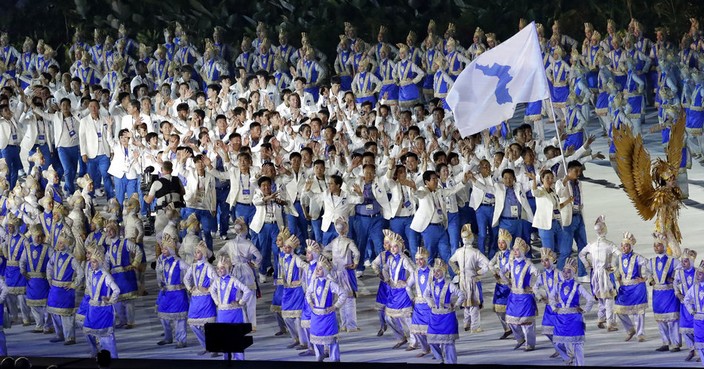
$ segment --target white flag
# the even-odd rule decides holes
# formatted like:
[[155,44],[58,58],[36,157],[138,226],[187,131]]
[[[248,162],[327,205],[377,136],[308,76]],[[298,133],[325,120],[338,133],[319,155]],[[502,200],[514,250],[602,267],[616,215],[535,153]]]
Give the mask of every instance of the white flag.
[[517,104],[542,100],[550,97],[550,93],[544,67],[535,24],[531,23],[511,38],[479,56],[461,72],[448,94],[446,99],[455,117],[455,124],[464,138],[468,136],[497,125],[513,116]]

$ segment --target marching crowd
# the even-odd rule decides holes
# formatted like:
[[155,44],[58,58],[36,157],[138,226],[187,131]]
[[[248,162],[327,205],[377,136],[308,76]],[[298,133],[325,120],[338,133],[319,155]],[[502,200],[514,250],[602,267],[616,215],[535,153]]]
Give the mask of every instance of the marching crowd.
[[[496,36],[477,28],[467,48],[451,23],[441,36],[432,20],[421,43],[413,30],[403,43],[390,43],[382,26],[374,43],[360,39],[353,24],[345,23],[334,60],[318,50],[304,32],[298,48],[290,44],[286,29],[278,29],[278,42],[271,42],[272,30],[260,22],[254,40],[246,36],[236,48],[225,42],[225,30],[217,27],[199,50],[179,24],[165,29],[163,44],[137,44],[123,25],[114,33],[96,29],[90,43],[78,29],[68,53],[71,65],[58,65],[53,47],[27,37],[18,51],[6,33],[0,35],[0,146],[1,260],[0,299],[5,305],[4,325],[34,326],[33,332],[54,334],[53,343],[76,344],[76,327],[82,327],[94,355],[103,348],[116,357],[115,330],[135,328],[135,300],[146,294],[147,246],[154,246],[158,290],[157,313],[165,331],[159,345],[185,346],[189,326],[206,353],[203,325],[209,322],[251,323],[256,331],[258,300],[270,300],[281,335],[291,335],[291,347],[322,360],[340,361],[339,332],[357,332],[357,279],[378,276],[379,337],[391,328],[397,344],[448,363],[455,363],[459,323],[455,310],[462,310],[464,331],[481,333],[482,281],[496,279],[492,305],[506,337],[514,336],[517,348],[536,349],[537,301],[545,302],[541,328],[565,363],[583,366],[584,312],[598,305],[598,328],[616,332],[619,320],[628,340],[645,341],[644,318],[650,299],[662,340],[658,351],[688,351],[687,361],[700,357],[704,342],[704,266],[696,267],[696,251],[685,249],[682,255],[666,255],[667,237],[655,232],[653,246],[657,256],[649,260],[634,252],[635,238],[627,231],[619,245],[607,240],[605,218],[595,221],[596,240],[588,243],[581,178],[584,162],[605,157],[589,148],[596,138],[587,134],[586,125],[595,119],[605,137],[625,124],[640,135],[646,107],[655,105],[664,145],[681,111],[687,112],[687,149],[678,175],[682,194],[687,197],[686,172],[693,159],[703,159],[704,91],[704,36],[693,18],[690,31],[674,44],[665,29],[657,28],[651,41],[637,19],[622,28],[610,19],[603,35],[587,22],[583,43],[561,33],[556,21],[548,38],[542,25],[537,27],[556,116],[548,118],[548,100],[526,104],[524,124],[511,128],[508,122],[470,137],[461,137],[444,98],[465,65],[500,43]],[[556,119],[559,129],[555,137],[546,137],[544,125]],[[274,281],[274,296],[260,296],[260,285]],[[540,247],[541,268],[533,265],[531,243]],[[145,232],[156,234],[156,245],[144,245]],[[1,333],[0,354],[6,355],[5,333]],[[213,237],[228,241],[215,251]]]

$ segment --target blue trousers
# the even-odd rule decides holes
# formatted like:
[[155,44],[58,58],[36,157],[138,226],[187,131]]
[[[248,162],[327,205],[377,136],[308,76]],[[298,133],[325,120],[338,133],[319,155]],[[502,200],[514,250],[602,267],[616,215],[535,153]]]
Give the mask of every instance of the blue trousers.
[[411,223],[413,218],[411,215],[407,217],[395,217],[390,220],[390,230],[400,235],[401,235],[411,254],[411,258],[413,259],[417,251],[418,246],[419,242],[419,234],[415,231],[410,228]]
[[[478,230],[477,235],[478,246],[479,250],[491,259],[497,250],[498,227],[492,227],[494,207],[493,205],[480,205],[476,210],[476,217]],[[512,245],[508,245],[509,249]]]
[[202,326],[198,326],[190,325],[190,327],[197,339],[202,348],[205,350],[206,345],[205,338],[204,327]]
[[63,168],[64,188],[64,193],[71,196],[75,191],[75,186],[77,171],[77,166],[79,162],[82,163],[79,146],[74,146],[72,147],[59,147],[57,150],[60,163]]
[[13,145],[8,145],[6,148],[1,150],[2,158],[5,158],[8,168],[8,173],[7,178],[10,186],[9,190],[14,189],[18,179],[19,171],[22,167],[20,156],[19,157],[20,150],[19,146]]
[[[339,236],[336,230],[335,229],[333,224],[330,224],[328,230],[323,232],[323,245],[324,247],[328,245],[331,241]],[[361,249],[360,251],[360,257],[362,258],[365,256],[361,253]],[[351,228],[353,227],[348,227]]]
[[541,239],[542,247],[544,247],[554,251],[556,250],[562,232],[562,228],[559,221],[553,218],[550,230],[537,229]]
[[456,251],[459,246],[460,242],[460,231],[462,226],[461,222],[461,218],[459,212],[451,213],[453,212],[448,212],[448,227],[447,231],[448,233],[451,251],[451,256]]
[[196,209],[187,207],[182,209],[181,213],[183,219],[185,219],[192,214],[195,213],[197,218],[201,225],[201,229],[203,234],[203,238],[207,245],[210,250],[213,250],[213,240],[211,232],[215,229],[215,218],[210,211],[201,209]]
[[321,228],[322,224],[322,220],[323,219],[319,218],[318,219],[314,219],[310,220],[312,230],[313,230],[314,239],[320,244],[323,245],[323,233]]
[[230,205],[226,201],[228,195],[230,190],[230,186],[228,185],[216,188],[216,212],[217,222],[219,229],[219,234],[222,236],[226,236],[228,232],[229,227],[230,211]]
[[[576,242],[579,252],[587,245],[587,237],[584,222],[581,214],[573,214],[572,221],[570,225],[562,228],[562,230],[559,241],[558,269],[562,269],[567,258],[571,255],[573,242]],[[578,268],[578,276],[586,276],[586,269],[580,260]]]
[[[359,215],[355,216],[355,233],[356,237],[355,241],[359,249],[361,257],[364,257],[365,253],[369,255],[369,261],[374,260],[375,256],[380,253],[383,249],[384,236],[382,231],[386,220],[380,214],[374,217],[370,217]],[[358,270],[364,270],[364,263],[359,263],[357,267]]]
[[[41,145],[35,144],[29,152],[28,155],[30,156],[34,154],[38,150],[41,152],[44,159],[44,165],[42,166],[42,170],[46,170],[49,166],[53,164],[52,157],[48,144],[44,143],[46,144]],[[35,163],[29,162],[29,166],[30,172],[33,167]]]
[[[232,208],[231,216],[233,220],[243,216],[245,224],[249,225],[252,221],[254,215],[256,211],[256,207],[253,205],[249,205],[238,203],[236,203]],[[256,233],[250,230],[249,233],[251,241],[256,244]]]
[[276,243],[276,239],[279,233],[279,229],[277,223],[265,223],[259,233],[257,233],[255,246],[256,245],[261,254],[263,259],[260,265],[260,273],[265,274],[268,268],[272,266],[272,252],[279,252]]
[[466,223],[471,225],[472,232],[476,235],[478,231],[476,212],[468,203],[459,208],[459,212],[460,216],[461,226],[464,226]]
[[115,197],[119,204],[122,206],[124,202],[125,198],[129,198],[133,194],[138,192],[139,183],[138,179],[128,179],[124,174],[121,178],[113,177],[115,188]]
[[444,226],[439,224],[429,224],[425,230],[421,234],[424,245],[429,253],[429,260],[432,261],[438,256],[446,262],[448,261],[451,255],[450,252],[450,246],[448,233]]
[[107,199],[113,198],[114,196],[113,186],[110,177],[107,172],[110,165],[110,159],[105,155],[99,155],[92,159],[87,159],[87,171],[93,180],[95,188],[96,189],[100,188],[101,180],[104,187]]
[[301,247],[305,250],[305,241],[309,239],[308,232],[308,222],[303,211],[300,201],[294,202],[294,207],[298,213],[298,216],[294,216],[290,214],[286,215],[287,219],[288,227],[291,234],[296,235],[299,239],[301,243]]

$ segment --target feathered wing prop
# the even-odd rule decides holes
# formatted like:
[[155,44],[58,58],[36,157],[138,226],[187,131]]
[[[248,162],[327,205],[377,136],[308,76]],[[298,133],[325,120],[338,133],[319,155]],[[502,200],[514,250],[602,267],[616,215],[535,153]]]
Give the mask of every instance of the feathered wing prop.
[[682,156],[685,143],[685,137],[686,115],[685,113],[681,113],[677,122],[671,127],[670,136],[666,150],[666,154],[667,162],[671,168],[672,168],[677,172],[679,170],[682,159]]
[[651,220],[656,214],[656,210],[653,206],[653,199],[655,195],[651,173],[651,163],[650,156],[645,149],[641,136],[634,136],[630,127],[626,125],[622,125],[620,129],[613,132],[616,155],[615,159],[617,168],[617,173],[622,183],[627,194],[641,217],[645,220]]

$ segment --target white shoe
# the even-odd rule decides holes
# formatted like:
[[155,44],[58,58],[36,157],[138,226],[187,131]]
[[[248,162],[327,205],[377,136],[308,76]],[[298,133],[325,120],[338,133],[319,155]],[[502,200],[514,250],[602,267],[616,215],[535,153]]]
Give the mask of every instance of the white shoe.
[[259,283],[262,284],[266,283],[267,279],[266,275],[263,274],[259,274]]
[[371,267],[371,262],[369,260],[365,260],[364,263],[365,268],[367,268]]
[[355,274],[357,278],[361,278],[363,276],[364,272],[363,271],[359,271],[359,270],[355,272]]
[[97,197],[101,197],[105,195],[105,193],[103,189],[99,189],[95,190],[95,196]]
[[454,284],[458,284],[459,282],[459,276],[457,275],[455,275],[452,280],[453,285]]

